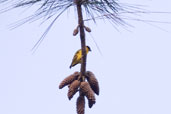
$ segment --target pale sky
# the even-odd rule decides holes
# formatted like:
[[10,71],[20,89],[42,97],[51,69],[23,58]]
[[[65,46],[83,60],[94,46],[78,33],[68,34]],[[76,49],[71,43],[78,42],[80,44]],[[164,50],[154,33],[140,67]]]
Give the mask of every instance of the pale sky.
[[[100,85],[100,95],[96,97],[96,104],[90,109],[88,108],[87,101],[85,114],[171,114],[171,63],[171,24],[165,24],[151,23],[153,26],[146,23],[133,21],[126,21],[134,27],[127,27],[125,31],[124,26],[116,26],[119,30],[118,32],[108,21],[99,20],[95,25],[92,21],[84,24],[92,29],[91,35],[87,32],[86,35],[87,45],[91,46],[92,52],[88,54],[87,62],[87,69],[93,72],[96,76]],[[71,35],[77,24],[76,13],[72,10],[63,14],[56,22],[38,49],[34,54],[30,51],[33,46],[38,40],[48,26],[50,21],[41,25],[41,20],[31,23],[27,23],[20,27],[10,31],[10,25],[33,13],[33,9],[16,9],[0,15],[0,53],[0,92],[0,114],[76,114],[76,99],[78,95],[77,93],[70,102],[67,97],[67,87],[61,90],[58,89],[59,83],[67,76],[80,69],[80,64],[70,69],[69,68],[72,58],[76,50],[80,49],[80,44],[79,35],[75,37]],[[171,12],[171,0],[139,0],[138,2],[135,0],[130,0],[126,3],[146,5],[143,8],[152,11],[164,11]],[[144,14],[140,15],[135,15],[135,18],[158,21],[171,21],[171,14]],[[99,47],[102,55],[98,50],[91,36],[92,35]]]

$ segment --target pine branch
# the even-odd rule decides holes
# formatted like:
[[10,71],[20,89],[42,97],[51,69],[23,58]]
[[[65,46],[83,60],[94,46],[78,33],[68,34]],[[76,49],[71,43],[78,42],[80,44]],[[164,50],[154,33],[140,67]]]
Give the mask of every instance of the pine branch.
[[85,38],[84,23],[83,18],[81,5],[82,5],[80,0],[77,0],[76,3],[77,7],[78,21],[80,32],[81,47],[82,51],[82,59],[81,68],[80,73],[81,71],[81,77],[84,78],[86,70],[86,48],[85,50],[86,44]]

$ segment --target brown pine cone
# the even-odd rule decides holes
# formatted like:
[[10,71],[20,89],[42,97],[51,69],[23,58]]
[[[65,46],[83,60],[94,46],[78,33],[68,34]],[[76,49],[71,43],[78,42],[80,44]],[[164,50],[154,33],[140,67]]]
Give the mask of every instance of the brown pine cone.
[[74,28],[73,35],[74,36],[76,36],[78,33],[78,28],[76,28],[75,30]]
[[76,80],[74,81],[73,81],[70,85],[68,92],[68,96],[69,100],[73,97],[76,92],[77,92],[80,85],[80,81]]
[[72,82],[78,78],[79,74],[79,72],[75,72],[75,73],[67,77],[60,83],[59,88],[60,89],[61,89],[67,85],[72,83]]
[[91,29],[88,27],[84,26],[84,27],[87,32],[91,32]]
[[87,71],[86,74],[87,81],[88,81],[93,91],[98,95],[99,95],[99,86],[98,81],[95,76],[91,71]]
[[90,109],[93,105],[93,103],[94,105],[96,101],[94,93],[90,86],[88,82],[81,82],[80,89],[81,92],[86,96],[88,100],[89,107]]
[[84,114],[85,104],[85,97],[83,96],[79,96],[77,99],[76,106],[77,110],[77,114]]

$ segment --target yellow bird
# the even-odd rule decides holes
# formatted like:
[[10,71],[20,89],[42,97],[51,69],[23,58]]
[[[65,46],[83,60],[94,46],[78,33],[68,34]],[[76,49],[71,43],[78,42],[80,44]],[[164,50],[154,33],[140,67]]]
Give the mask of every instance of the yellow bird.
[[[74,56],[72,62],[70,66],[70,68],[78,64],[79,63],[81,63],[82,54],[82,50],[81,49],[77,51]],[[88,46],[86,46],[86,54],[90,51],[91,51],[90,47]]]

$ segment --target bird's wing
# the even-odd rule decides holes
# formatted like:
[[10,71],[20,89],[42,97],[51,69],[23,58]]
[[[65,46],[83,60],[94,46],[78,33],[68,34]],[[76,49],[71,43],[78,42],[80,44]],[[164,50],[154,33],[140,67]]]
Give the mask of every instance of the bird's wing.
[[[80,54],[81,56],[81,51],[79,49],[75,54],[72,61],[71,66],[75,65],[75,64],[79,63],[79,59],[78,61]],[[81,57],[80,56],[80,58],[81,58]]]
[[74,61],[78,61],[79,58],[81,58],[81,51],[79,49],[75,54],[73,60]]

